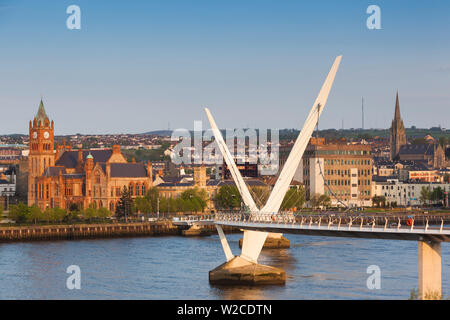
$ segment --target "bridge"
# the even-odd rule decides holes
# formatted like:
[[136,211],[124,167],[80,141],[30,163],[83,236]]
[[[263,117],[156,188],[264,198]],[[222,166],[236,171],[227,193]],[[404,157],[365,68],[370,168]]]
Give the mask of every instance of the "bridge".
[[190,226],[188,227],[194,226],[211,225],[215,223],[214,215],[204,215],[200,216],[196,215],[197,216],[186,216],[176,217],[172,218],[172,223],[173,225],[182,226]]
[[444,216],[397,216],[393,215],[385,216],[381,216],[325,215],[297,215],[285,213],[251,215],[243,213],[218,213],[214,221],[216,225],[234,227],[246,230],[264,231],[274,233],[286,233],[316,236],[364,238],[375,239],[402,240],[443,242],[450,242],[450,228],[445,227],[450,220],[450,217]]
[[[418,242],[418,284],[419,298],[441,297],[441,243],[450,240],[450,230],[446,228],[443,219],[439,225],[430,226],[430,222],[425,220],[420,223],[414,219],[403,221],[399,216],[395,222],[390,218],[363,217],[353,216],[346,217],[320,216],[298,217],[280,212],[282,202],[301,160],[308,143],[324,109],[342,57],[338,56],[335,60],[309,113],[286,161],[279,175],[266,204],[261,208],[257,206],[235,162],[209,109],[205,108],[208,119],[218,147],[229,169],[234,181],[249,212],[244,214],[218,214],[214,221],[225,256],[227,261],[209,272],[209,281],[213,284],[284,284],[286,279],[285,271],[279,268],[258,264],[258,257],[268,236],[273,233],[294,233],[308,235],[315,235],[402,240],[413,240]],[[234,226],[244,230],[241,255],[237,256],[233,255],[223,230],[222,226]]]

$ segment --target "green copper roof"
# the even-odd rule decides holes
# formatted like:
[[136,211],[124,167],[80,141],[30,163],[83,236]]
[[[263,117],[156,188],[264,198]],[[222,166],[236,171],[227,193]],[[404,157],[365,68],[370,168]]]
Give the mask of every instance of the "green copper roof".
[[87,159],[93,159],[93,157],[91,153],[90,152],[86,158]]
[[49,118],[48,117],[45,110],[42,99],[41,99],[37,114],[36,113],[36,118],[37,122],[43,124],[45,123],[45,119]]

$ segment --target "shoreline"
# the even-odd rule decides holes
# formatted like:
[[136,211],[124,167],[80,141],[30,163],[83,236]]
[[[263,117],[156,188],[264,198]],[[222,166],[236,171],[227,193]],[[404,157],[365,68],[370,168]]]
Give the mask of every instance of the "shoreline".
[[[49,240],[67,240],[90,239],[115,238],[128,237],[163,236],[183,236],[182,232],[185,228],[174,226],[171,221],[165,221],[161,222],[151,222],[121,223],[107,224],[103,223],[95,224],[57,225],[18,226],[0,227],[0,243],[21,242]],[[202,226],[202,232],[195,236],[209,236],[217,233],[214,225]],[[233,228],[227,228],[226,233],[234,233],[240,230]]]

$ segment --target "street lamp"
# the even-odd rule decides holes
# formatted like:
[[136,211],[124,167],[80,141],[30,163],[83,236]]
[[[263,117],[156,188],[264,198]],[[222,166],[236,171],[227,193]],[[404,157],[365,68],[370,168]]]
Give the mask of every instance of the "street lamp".
[[5,197],[6,195],[6,210],[9,210],[9,196],[14,196],[15,192],[13,191],[9,191],[5,189],[3,190],[2,191],[2,196]]
[[159,220],[159,200],[160,202],[159,197],[159,193],[157,196],[157,216]]

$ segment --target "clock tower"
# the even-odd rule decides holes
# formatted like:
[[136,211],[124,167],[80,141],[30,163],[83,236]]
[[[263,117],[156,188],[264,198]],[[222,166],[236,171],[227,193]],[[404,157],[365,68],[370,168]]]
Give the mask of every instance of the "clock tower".
[[42,99],[41,99],[37,114],[32,121],[29,122],[29,166],[28,189],[28,205],[30,206],[36,203],[38,188],[36,178],[42,176],[42,175],[47,167],[54,166],[55,159],[54,142],[54,122],[50,121],[46,113]]

